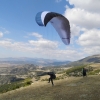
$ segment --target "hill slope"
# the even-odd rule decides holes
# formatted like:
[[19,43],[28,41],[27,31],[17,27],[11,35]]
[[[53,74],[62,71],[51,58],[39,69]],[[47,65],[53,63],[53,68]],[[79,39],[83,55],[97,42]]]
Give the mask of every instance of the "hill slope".
[[96,63],[100,63],[100,54],[96,55],[90,56],[84,58],[77,61],[72,62],[66,65],[69,66],[75,66],[85,64]]
[[39,82],[35,83],[28,87],[23,88],[16,90],[8,92],[9,93],[0,94],[0,100],[100,100],[100,88],[99,90],[100,86],[100,78],[99,78],[100,76],[90,76],[86,77],[78,77],[74,78],[72,77],[56,81],[55,80],[55,85],[53,88],[50,83],[44,82]]

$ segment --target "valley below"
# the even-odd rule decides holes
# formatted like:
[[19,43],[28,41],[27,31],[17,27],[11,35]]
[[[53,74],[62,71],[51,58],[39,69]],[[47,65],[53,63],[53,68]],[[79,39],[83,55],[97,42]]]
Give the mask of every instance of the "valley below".
[[[100,59],[98,56],[90,56],[92,57],[87,57],[81,60],[73,62],[71,62],[67,64],[63,63],[58,63],[61,65],[55,65],[43,66],[41,63],[41,66],[37,64],[33,64],[27,63],[28,64],[22,63],[18,64],[13,62],[13,63],[4,62],[0,64],[0,100],[99,100],[100,98],[99,93],[100,95],[100,64],[98,59]],[[56,78],[54,81],[54,86],[51,85],[51,83],[48,83],[49,75],[41,76],[37,76],[45,72],[53,72],[56,74]],[[87,70],[87,77],[83,77],[82,74],[82,68],[86,68]],[[98,60],[98,62],[95,61]]]

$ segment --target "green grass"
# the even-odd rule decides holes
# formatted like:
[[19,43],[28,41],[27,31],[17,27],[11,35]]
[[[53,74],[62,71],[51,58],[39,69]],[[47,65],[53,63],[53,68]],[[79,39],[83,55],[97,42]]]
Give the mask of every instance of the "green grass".
[[86,67],[86,65],[82,65],[82,66],[73,67],[69,69],[68,69],[65,71],[67,75],[68,75],[73,72],[81,72],[82,70],[82,68]]
[[35,83],[37,84],[34,84],[25,88],[20,89],[5,93],[1,95],[0,96],[0,100],[100,100],[100,88],[99,90],[100,86],[100,76],[89,76],[87,77],[70,77],[66,79],[59,80],[55,80],[55,82],[54,80],[55,86],[51,87],[53,86],[49,83],[43,81],[37,82]]
[[[56,80],[64,79],[64,76],[60,76],[56,77],[57,78],[53,80]],[[41,81],[48,81],[48,78],[44,78],[46,79],[42,79]]]
[[96,70],[91,71],[87,74],[90,75],[95,75],[99,73],[100,71],[100,69],[96,69]]
[[6,84],[0,85],[0,93],[4,93],[9,91],[17,89],[21,87],[25,87],[26,86],[31,85],[32,82],[31,79],[28,78],[23,81],[18,82],[14,82],[10,84]]

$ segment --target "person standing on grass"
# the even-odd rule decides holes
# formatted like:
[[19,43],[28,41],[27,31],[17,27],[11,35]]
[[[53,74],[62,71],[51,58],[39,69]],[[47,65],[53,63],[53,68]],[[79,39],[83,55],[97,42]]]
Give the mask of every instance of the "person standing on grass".
[[82,72],[83,77],[86,76],[87,76],[86,69],[84,68],[83,67]]
[[49,82],[48,82],[49,84],[51,80],[52,86],[54,86],[53,80],[54,78],[55,80],[56,76],[54,72],[49,72],[46,74],[50,75]]
[[40,76],[49,75],[51,77],[48,79],[48,83],[50,83],[51,81],[53,87],[54,85],[53,81],[56,77],[56,76],[54,72],[45,72],[36,76]]

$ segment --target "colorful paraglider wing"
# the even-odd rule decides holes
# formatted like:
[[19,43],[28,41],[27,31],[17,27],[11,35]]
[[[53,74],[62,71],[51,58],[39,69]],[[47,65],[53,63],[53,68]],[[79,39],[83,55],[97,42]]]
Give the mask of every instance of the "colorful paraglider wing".
[[36,17],[36,21],[39,26],[46,26],[48,22],[52,22],[51,23],[58,33],[64,44],[66,44],[66,45],[70,43],[70,25],[68,19],[63,16],[63,15],[53,12],[43,11],[45,12],[41,12],[37,13]]

